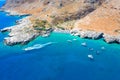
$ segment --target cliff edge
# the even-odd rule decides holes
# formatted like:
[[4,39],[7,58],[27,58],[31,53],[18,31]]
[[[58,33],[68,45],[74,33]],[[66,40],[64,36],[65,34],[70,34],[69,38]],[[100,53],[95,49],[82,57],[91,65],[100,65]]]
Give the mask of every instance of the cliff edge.
[[[46,27],[42,24],[48,23],[46,24],[50,24],[46,26],[48,27],[51,26],[55,29],[69,30],[75,32],[73,31],[77,30],[80,36],[94,39],[93,36],[92,36],[87,33],[91,33],[95,35],[96,33],[99,34],[98,36],[105,39],[105,41],[109,43],[112,42],[116,42],[120,43],[120,38],[119,40],[120,32],[120,0],[7,0],[5,5],[1,8],[10,12],[16,11],[15,12],[26,14],[31,14],[31,15],[30,19],[33,24],[33,26],[36,20],[38,25],[39,24],[37,28],[40,26],[41,27]],[[32,27],[35,27],[36,25],[35,23],[35,26]],[[40,27],[39,29],[41,29]],[[87,31],[89,32],[86,32]]]

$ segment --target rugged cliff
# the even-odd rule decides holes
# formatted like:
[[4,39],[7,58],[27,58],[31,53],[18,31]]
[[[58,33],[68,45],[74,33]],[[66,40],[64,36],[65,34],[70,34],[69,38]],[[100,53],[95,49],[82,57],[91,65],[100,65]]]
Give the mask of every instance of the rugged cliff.
[[[59,28],[63,30],[72,30],[74,33],[74,30],[77,30],[80,36],[94,39],[92,35],[93,35],[96,36],[95,34],[98,33],[100,37],[105,39],[108,42],[116,42],[120,43],[119,34],[120,36],[120,0],[7,0],[5,5],[2,8],[2,9],[11,11],[15,11],[19,13],[31,14],[31,16],[30,20],[34,22],[32,24],[37,23],[33,21],[38,21],[39,21],[43,23],[47,23],[53,27],[55,28]],[[38,26],[40,25],[44,26],[40,22]],[[90,33],[92,34],[91,36]],[[86,32],[87,31],[89,32]]]

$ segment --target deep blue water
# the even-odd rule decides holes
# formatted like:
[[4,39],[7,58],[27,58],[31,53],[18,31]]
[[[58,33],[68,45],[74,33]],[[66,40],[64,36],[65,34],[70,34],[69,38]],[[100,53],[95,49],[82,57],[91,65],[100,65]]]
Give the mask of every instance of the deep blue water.
[[[2,34],[1,32],[0,35],[0,80],[120,80],[120,45],[116,44],[107,44],[102,40],[94,40],[82,39],[78,37],[65,33],[52,33],[50,37],[45,38],[39,37],[31,42],[27,45],[19,45],[11,47],[9,46],[4,45],[3,41],[3,37],[7,36],[7,33]],[[3,28],[9,26],[14,25],[16,20],[20,19],[20,17],[18,16],[7,16],[5,12],[0,12],[0,28]],[[89,60],[87,56],[88,54],[92,54],[94,56],[94,60],[93,61]],[[81,42],[82,43],[86,41],[87,47],[81,46]],[[31,48],[32,50],[25,51],[24,49],[29,49],[27,48]],[[87,48],[92,48],[95,50],[91,51]],[[100,51],[99,55],[95,53],[97,52],[95,51]],[[105,50],[102,50],[101,47],[105,47]],[[37,49],[33,49],[34,48],[39,48]],[[37,47],[34,46],[37,45]]]
[[2,7],[4,5],[5,1],[6,0],[0,0],[0,7]]

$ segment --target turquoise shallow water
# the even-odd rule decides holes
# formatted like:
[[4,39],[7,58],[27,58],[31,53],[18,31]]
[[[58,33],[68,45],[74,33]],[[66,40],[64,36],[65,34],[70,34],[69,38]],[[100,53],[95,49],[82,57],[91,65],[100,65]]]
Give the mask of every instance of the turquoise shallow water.
[[[29,43],[28,45],[24,46],[20,46],[9,47],[2,45],[1,44],[0,51],[2,54],[1,53],[0,64],[0,80],[119,80],[120,78],[119,74],[120,72],[120,52],[119,54],[120,49],[119,45],[115,44],[107,44],[101,40],[92,40],[82,39],[78,37],[72,36],[70,34],[56,33],[52,33],[50,37],[46,38],[42,38],[40,37]],[[43,46],[38,49],[34,49],[29,51],[25,51],[22,49],[24,49],[37,44],[41,44],[42,45],[47,43],[49,42],[55,42],[53,43],[52,43],[43,47]],[[94,61],[90,61],[87,56],[88,54],[92,54],[94,57]],[[82,43],[85,42],[87,43],[87,47],[85,47],[81,46],[81,42]],[[95,51],[101,51],[100,52],[100,54],[98,56]],[[102,45],[103,46],[105,47],[105,50],[101,50]],[[95,50],[93,51],[91,51],[87,48],[92,48]],[[69,40],[73,41],[71,42],[67,41]],[[72,40],[75,39],[77,40]]]
[[[78,37],[65,33],[52,33],[49,37],[45,38],[39,37],[34,40],[27,45],[17,45],[12,47],[4,45],[3,42],[3,37],[7,36],[7,33],[1,34],[0,32],[0,80],[120,80],[120,45],[116,44],[107,44],[102,40],[94,40],[82,39]],[[16,16],[6,16],[6,12],[0,12],[0,22],[1,28],[8,26],[14,25],[16,20],[20,19],[20,17]],[[92,62],[87,56],[88,54],[92,54],[94,56],[94,60]],[[81,42],[82,43],[86,41],[87,47],[81,46]],[[95,51],[100,51],[99,55],[95,53],[97,52]],[[105,50],[102,50],[101,47],[105,47]],[[93,48],[93,51],[90,51],[89,48]],[[27,51],[23,49],[32,49]],[[8,17],[12,17],[9,20]],[[8,23],[5,22],[10,22]]]

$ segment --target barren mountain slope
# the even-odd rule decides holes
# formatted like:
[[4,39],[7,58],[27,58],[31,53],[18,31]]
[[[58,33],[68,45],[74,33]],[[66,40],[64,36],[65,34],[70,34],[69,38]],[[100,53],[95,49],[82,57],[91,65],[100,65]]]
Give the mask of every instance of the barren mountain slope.
[[120,0],[107,0],[109,1],[105,1],[107,2],[101,5],[101,6],[91,13],[82,19],[81,19],[77,21],[76,20],[75,27],[76,28],[82,29],[87,30],[85,29],[89,30],[93,30],[106,33],[108,34],[115,35],[117,34],[117,36],[120,32]]
[[[32,14],[32,18],[38,18],[44,20],[46,20],[53,24],[57,24],[62,23],[68,21],[74,21],[75,23],[74,25],[74,22],[72,27],[76,29],[91,30],[100,31],[98,32],[103,32],[105,33],[114,35],[119,34],[120,30],[120,0],[7,0],[6,4],[4,5],[3,9],[16,11],[22,13]],[[65,26],[66,25],[62,26],[65,27]],[[68,25],[69,27],[69,24]]]
[[[7,0],[7,1],[4,7],[3,8],[7,10],[11,10],[20,12],[30,14],[32,14],[34,17],[42,19],[45,19],[51,22],[52,20],[56,21],[56,18],[58,18],[62,21],[71,20],[78,19],[82,16],[84,16],[96,9],[96,7],[97,7],[105,0],[33,0],[35,1],[31,0]],[[56,23],[58,23],[57,21]]]

